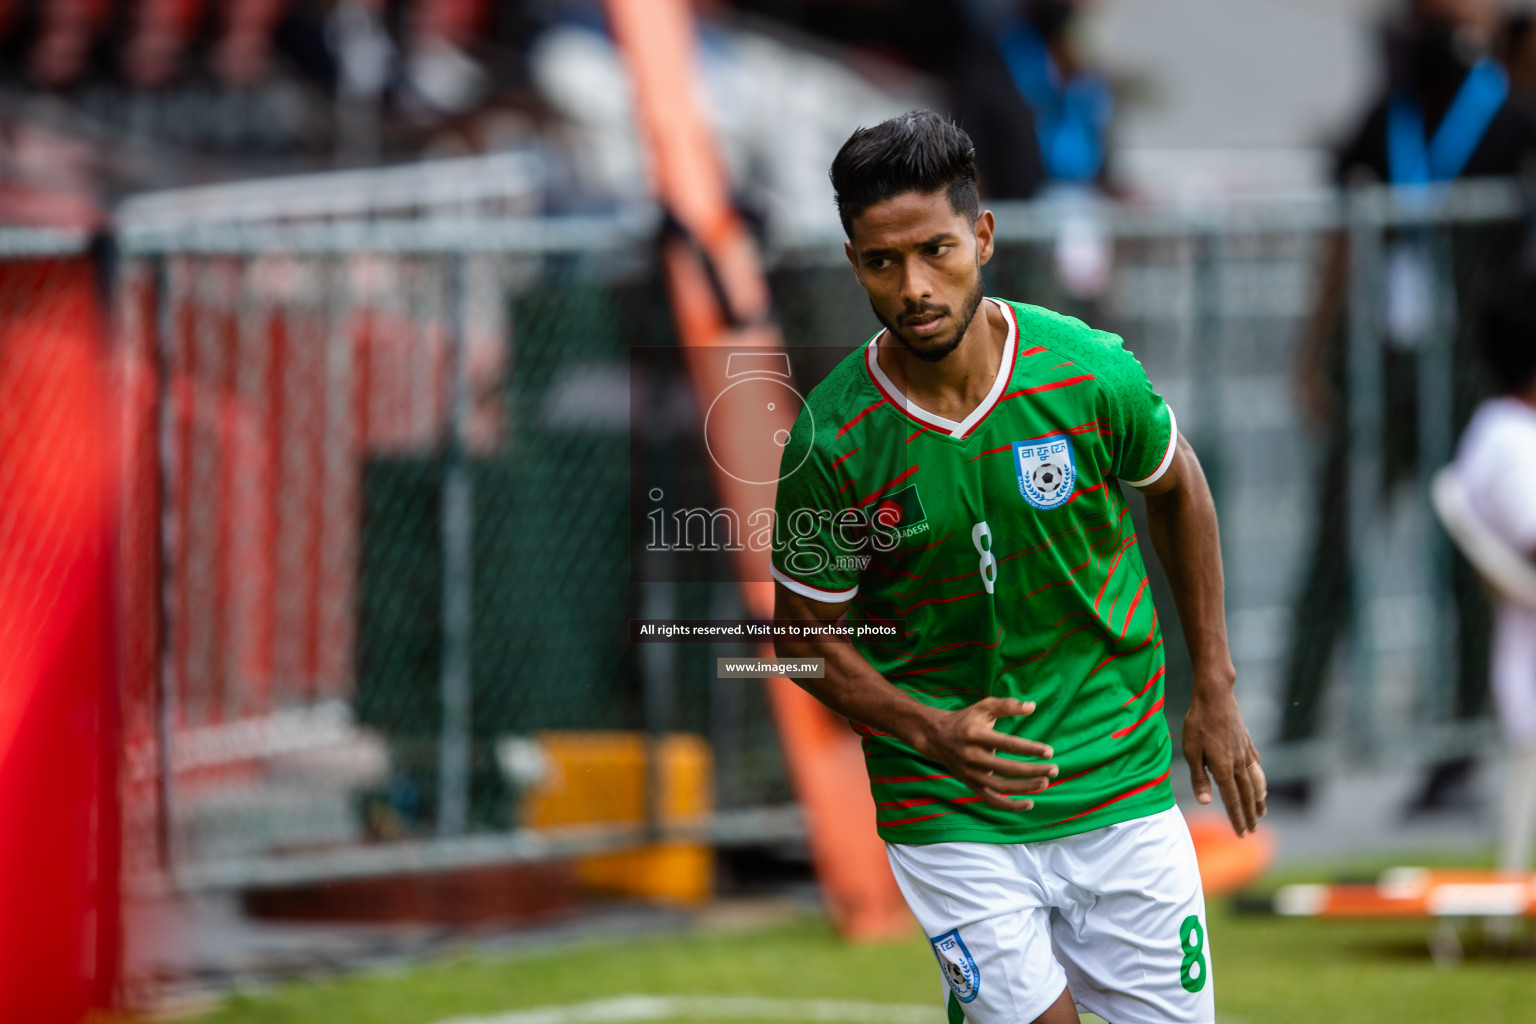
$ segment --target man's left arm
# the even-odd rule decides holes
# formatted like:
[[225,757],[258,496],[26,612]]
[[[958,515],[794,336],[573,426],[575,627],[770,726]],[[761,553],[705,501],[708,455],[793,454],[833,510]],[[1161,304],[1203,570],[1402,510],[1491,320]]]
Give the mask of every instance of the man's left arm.
[[1140,489],[1145,497],[1150,536],[1171,588],[1185,636],[1193,671],[1193,697],[1183,727],[1182,748],[1190,768],[1197,800],[1203,805],[1212,802],[1212,781],[1220,791],[1234,829],[1239,836],[1254,831],[1265,812],[1266,786],[1258,755],[1242,719],[1234,694],[1235,672],[1228,646],[1224,609],[1224,587],[1217,520],[1213,500],[1204,473],[1190,444],[1180,435],[1170,465],[1157,480]]

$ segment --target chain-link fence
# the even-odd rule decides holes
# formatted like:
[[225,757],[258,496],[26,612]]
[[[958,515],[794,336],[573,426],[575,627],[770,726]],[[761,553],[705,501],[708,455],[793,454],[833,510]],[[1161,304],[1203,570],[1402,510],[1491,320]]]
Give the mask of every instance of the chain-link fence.
[[[722,840],[784,837],[799,827],[760,685],[714,678],[715,657],[752,652],[732,645],[629,645],[629,618],[736,618],[744,612],[731,582],[633,583],[629,351],[674,343],[656,249],[660,220],[649,215],[558,220],[496,215],[346,219],[121,221],[115,295],[123,401],[122,623],[131,867],[194,888],[347,877],[632,845],[680,824]],[[1004,206],[988,291],[1063,309],[1123,335],[1172,405],[1207,468],[1222,518],[1229,615],[1241,702],[1278,775],[1296,775],[1347,756],[1421,756],[1474,746],[1484,734],[1482,599],[1432,521],[1423,494],[1478,393],[1469,324],[1491,270],[1511,263],[1524,241],[1522,197],[1503,187],[1465,189],[1412,205],[1385,193],[1192,211]],[[791,350],[851,348],[877,329],[834,236],[782,240],[767,250],[776,312]],[[662,443],[680,475],[707,486],[696,439],[685,429]],[[1174,726],[1187,665],[1164,586]],[[550,798],[552,779],[593,770],[609,782]]]

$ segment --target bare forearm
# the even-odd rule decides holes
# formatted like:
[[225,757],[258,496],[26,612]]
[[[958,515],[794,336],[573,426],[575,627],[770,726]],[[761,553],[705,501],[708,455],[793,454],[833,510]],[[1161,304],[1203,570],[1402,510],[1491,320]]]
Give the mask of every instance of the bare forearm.
[[[854,646],[818,638],[779,640],[775,648],[782,658],[824,658],[824,678],[796,680],[799,684],[836,713],[902,741],[922,755],[950,769],[958,779],[972,788],[989,808],[1021,812],[1033,806],[1032,801],[1018,798],[1041,790],[1058,771],[1056,765],[1021,761],[1017,758],[1051,758],[1054,752],[1043,744],[995,730],[997,718],[1030,715],[1036,706],[1010,698],[988,697],[960,710],[948,711],[925,705],[886,680]],[[846,606],[812,602],[776,584],[776,621],[813,618],[825,622],[836,621]]]
[[1265,812],[1265,783],[1258,755],[1241,717],[1234,694],[1235,672],[1228,647],[1224,611],[1224,590],[1217,519],[1209,487],[1191,446],[1180,436],[1175,456],[1165,476],[1145,490],[1150,537],[1167,575],[1183,627],[1192,664],[1192,701],[1184,722],[1181,741],[1198,803],[1209,804],[1213,798],[1212,781],[1219,789],[1235,832],[1240,836],[1252,831]]
[[928,739],[937,712],[891,684],[851,644],[818,639],[814,640],[778,640],[775,645],[779,657],[801,659],[824,658],[825,674],[821,679],[805,678],[794,681],[839,715],[895,737],[922,753],[929,746]]
[[1184,486],[1147,498],[1148,524],[1152,542],[1169,581],[1191,659],[1196,695],[1202,695],[1203,688],[1230,688],[1236,676],[1228,645],[1224,608],[1224,584],[1217,519],[1209,486],[1190,452],[1191,471]]

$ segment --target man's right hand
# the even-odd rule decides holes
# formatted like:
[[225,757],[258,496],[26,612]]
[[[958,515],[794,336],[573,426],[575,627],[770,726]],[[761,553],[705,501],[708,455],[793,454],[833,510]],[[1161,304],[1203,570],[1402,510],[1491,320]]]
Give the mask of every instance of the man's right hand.
[[1060,771],[1055,764],[1024,762],[998,756],[999,752],[1048,759],[1054,756],[1052,749],[1044,744],[996,731],[994,725],[999,718],[1033,714],[1036,704],[1009,698],[989,697],[956,712],[939,711],[933,716],[919,744],[918,753],[949,768],[955,777],[975,791],[987,806],[1002,810],[1025,811],[1035,806],[1032,800],[1013,798],[1043,790]]

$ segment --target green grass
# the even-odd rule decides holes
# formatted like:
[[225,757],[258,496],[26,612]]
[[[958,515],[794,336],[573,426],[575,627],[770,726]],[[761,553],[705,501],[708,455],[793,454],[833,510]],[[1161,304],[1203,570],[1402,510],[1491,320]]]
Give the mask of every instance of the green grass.
[[291,985],[269,993],[237,998],[203,1020],[210,1024],[302,1024],[344,1021],[360,1024],[426,1024],[458,1014],[486,1013],[630,994],[729,995],[857,999],[882,1002],[936,1002],[937,976],[932,956],[920,939],[893,945],[851,947],[841,942],[821,917],[808,917],[762,929],[722,934],[705,931],[566,946],[543,955],[497,959],[474,955],[389,976],[359,976],[312,984]]
[[[562,946],[530,956],[468,955],[389,974],[373,973],[281,987],[231,998],[219,1010],[198,1019],[206,1024],[428,1024],[458,1015],[483,1014],[627,994],[732,995],[841,999],[935,1005],[935,1024],[944,1020],[937,1001],[938,979],[932,955],[920,935],[894,945],[850,946],[841,942],[820,916],[793,916],[746,929],[708,928]],[[1219,1019],[1227,1024],[1291,1024],[1314,1021],[1477,1024],[1536,1020],[1536,960],[1483,953],[1478,932],[1468,932],[1468,958],[1460,967],[1438,969],[1426,949],[1427,923],[1346,923],[1233,915],[1223,901],[1213,901],[1208,913]],[[1286,871],[1290,878],[1322,879],[1341,871],[1337,864],[1331,872]],[[1403,859],[1345,866],[1355,876]]]

